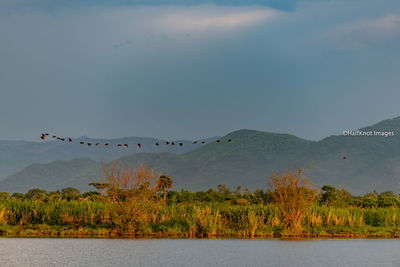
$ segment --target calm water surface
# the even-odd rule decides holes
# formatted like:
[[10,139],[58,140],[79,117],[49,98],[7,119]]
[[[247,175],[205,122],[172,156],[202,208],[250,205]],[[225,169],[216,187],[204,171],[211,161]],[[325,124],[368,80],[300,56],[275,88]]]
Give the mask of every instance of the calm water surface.
[[0,238],[0,266],[140,266],[400,266],[400,240],[381,239],[351,240],[336,239],[332,240],[316,240],[286,241],[270,239],[264,240],[247,240],[225,239],[218,240],[202,239],[198,240],[184,239],[156,239],[138,240],[116,239],[60,239]]

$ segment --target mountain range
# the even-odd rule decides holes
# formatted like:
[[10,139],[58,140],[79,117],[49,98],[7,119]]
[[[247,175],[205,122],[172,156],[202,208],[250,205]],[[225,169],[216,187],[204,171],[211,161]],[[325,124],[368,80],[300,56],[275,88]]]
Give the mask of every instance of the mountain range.
[[[360,129],[360,131],[393,131],[395,135],[390,137],[374,136],[346,136],[340,135],[330,136],[319,141],[310,141],[288,134],[271,133],[244,129],[233,132],[221,138],[221,143],[212,142],[203,146],[189,147],[183,154],[176,151],[150,151],[138,153],[127,153],[119,156],[116,152],[106,160],[117,160],[121,166],[138,166],[141,162],[158,172],[170,175],[174,182],[174,189],[206,190],[211,187],[215,187],[219,184],[225,184],[233,189],[237,186],[247,187],[252,190],[259,188],[267,189],[268,179],[273,172],[282,172],[288,169],[307,167],[306,174],[316,188],[328,184],[349,190],[352,194],[360,194],[374,190],[381,191],[392,190],[396,192],[400,192],[400,116]],[[58,155],[58,159],[64,159],[50,162],[33,164],[7,177],[4,181],[0,182],[0,191],[19,192],[24,192],[32,188],[41,188],[49,190],[55,190],[70,186],[79,188],[84,191],[89,190],[88,183],[97,180],[101,177],[100,158],[106,158],[100,153],[95,156],[88,157],[88,148],[79,148],[85,149],[80,158],[69,160],[65,157]],[[232,139],[231,143],[225,141]],[[67,143],[62,148],[66,149]],[[152,138],[149,142],[155,142]]]
[[[143,137],[130,137],[115,139],[107,139],[91,138],[84,136],[82,137],[74,138],[72,143],[65,141],[56,140],[49,137],[42,142],[24,141],[8,141],[0,140],[0,181],[5,179],[8,176],[34,163],[49,163],[58,160],[70,160],[78,158],[88,158],[95,161],[109,161],[117,159],[124,156],[142,152],[149,152],[153,153],[168,152],[175,154],[184,153],[198,147],[199,145],[192,144],[192,141],[184,140],[173,140],[177,143],[182,142],[186,145],[181,147],[177,146],[165,145],[166,140]],[[201,141],[212,142],[220,137],[213,137],[198,140]],[[109,146],[94,146],[98,141],[101,144],[109,143]],[[124,144],[129,143],[130,147],[118,147],[117,144]],[[89,147],[85,144],[92,142],[93,146]],[[140,148],[135,144],[139,143],[143,146]],[[155,146],[157,142],[162,145]],[[85,145],[80,144],[81,140]]]

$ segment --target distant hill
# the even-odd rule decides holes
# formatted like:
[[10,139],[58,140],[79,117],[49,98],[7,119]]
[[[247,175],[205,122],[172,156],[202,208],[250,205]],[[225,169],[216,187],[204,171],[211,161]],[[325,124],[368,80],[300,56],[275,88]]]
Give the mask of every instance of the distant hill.
[[87,158],[81,158],[68,161],[59,160],[46,164],[33,164],[23,170],[15,175],[1,182],[2,185],[0,187],[2,191],[19,192],[25,192],[30,189],[35,188],[43,188],[49,190],[55,190],[70,187],[74,187],[88,191],[88,183],[100,175],[101,169],[99,163]]
[[[167,152],[179,154],[187,152],[198,147],[200,145],[194,145],[191,141],[183,140],[176,140],[176,142],[183,142],[186,144],[182,147],[176,146],[169,146],[165,145],[165,140],[143,137],[129,137],[117,139],[95,139],[87,137],[82,137],[73,139],[73,143],[69,143],[56,140],[49,138],[49,141],[39,142],[17,141],[0,141],[0,181],[5,179],[6,177],[23,169],[31,164],[38,163],[48,163],[57,160],[68,160],[85,157],[97,161],[103,160],[106,161],[114,160],[118,158],[140,152],[153,152],[151,153]],[[80,141],[95,143],[98,142],[102,144],[109,143],[110,147],[98,146],[89,146],[79,144]],[[116,147],[120,143],[127,143],[132,145],[128,148],[124,147]],[[207,142],[215,141],[218,137],[203,139]],[[136,146],[137,142],[143,145],[141,149]],[[163,145],[157,146],[153,145],[157,142]]]
[[[267,178],[274,172],[281,172],[286,169],[294,169],[299,167],[310,166],[307,171],[308,178],[318,187],[327,184],[347,189],[356,194],[367,192],[375,189],[379,191],[391,190],[400,192],[400,117],[378,123],[359,130],[395,131],[395,137],[332,136],[317,142],[302,139],[292,135],[271,133],[249,130],[241,130],[233,132],[221,138],[222,142],[218,144],[214,142],[182,154],[162,153],[137,153],[119,158],[120,165],[135,166],[141,163],[145,163],[156,170],[169,175],[174,179],[174,189],[184,188],[194,190],[204,190],[221,184],[225,184],[232,188],[240,185],[251,189],[267,187]],[[49,164],[31,166],[22,171],[8,177],[5,181],[0,183],[0,191],[23,191],[35,187],[50,189],[59,189],[67,185],[78,187],[83,190],[89,189],[86,185],[95,177],[99,175],[99,165],[87,159],[82,159],[74,161],[54,162]],[[75,170],[68,173],[61,173],[70,166],[75,166]],[[225,141],[229,139],[233,139],[232,144]],[[82,162],[81,166],[75,162]]]

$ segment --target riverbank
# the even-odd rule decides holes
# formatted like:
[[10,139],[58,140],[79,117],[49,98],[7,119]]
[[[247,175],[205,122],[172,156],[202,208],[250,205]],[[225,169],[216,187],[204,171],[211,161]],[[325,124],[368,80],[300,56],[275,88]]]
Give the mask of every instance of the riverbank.
[[53,226],[42,224],[37,225],[18,226],[12,225],[0,225],[0,237],[29,237],[52,238],[126,238],[130,239],[135,238],[139,239],[146,238],[227,238],[251,239],[268,238],[297,239],[322,238],[320,239],[333,238],[400,238],[400,228],[384,227],[366,227],[360,228],[338,227],[326,227],[309,229],[305,229],[303,233],[297,234],[283,233],[279,228],[274,231],[262,233],[259,232],[251,236],[241,233],[224,233],[197,235],[192,235],[174,232],[156,232],[136,235],[127,233],[121,234],[112,229],[87,227],[57,226]]
[[[156,191],[148,188],[148,183],[134,190],[121,190],[115,185],[104,194],[89,192],[82,194],[71,188],[63,189],[63,193],[55,192],[48,193],[39,189],[32,189],[28,193],[10,196],[5,195],[0,201],[0,236],[15,237],[88,237],[115,238],[273,238],[400,238],[400,206],[398,197],[390,193],[368,194],[361,198],[351,198],[343,202],[342,192],[328,186],[322,187],[324,192],[316,196],[316,190],[303,186],[292,184],[281,186],[279,182],[295,178],[291,177],[275,178],[277,183],[275,190],[240,193],[240,188],[234,193],[221,185],[218,192],[211,189],[206,192],[190,192],[185,190],[160,194]],[[333,192],[341,192],[336,197]]]
[[[12,237],[99,237],[104,238],[131,237],[163,237],[202,238],[206,237],[243,238],[301,237],[326,238],[330,237],[363,238],[400,238],[400,209],[395,207],[383,208],[365,208],[355,207],[339,208],[315,205],[311,207],[302,220],[302,232],[291,233],[284,230],[277,207],[272,204],[265,205],[261,204],[239,205],[227,202],[223,203],[202,203],[196,202],[165,205],[159,202],[153,202],[143,210],[141,205],[137,216],[125,218],[116,214],[113,206],[102,200],[91,201],[71,200],[34,201],[28,200],[9,199],[0,202],[0,235]],[[123,228],[127,225],[133,225],[133,228]]]

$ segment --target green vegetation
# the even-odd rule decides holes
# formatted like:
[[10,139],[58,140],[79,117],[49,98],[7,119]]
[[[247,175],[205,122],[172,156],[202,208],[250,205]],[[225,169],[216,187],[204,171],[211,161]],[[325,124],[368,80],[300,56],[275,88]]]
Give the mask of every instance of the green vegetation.
[[[211,189],[206,191],[192,192],[186,190],[176,191],[166,191],[172,184],[171,178],[165,175],[160,175],[142,166],[136,170],[111,166],[103,166],[105,181],[93,185],[102,184],[98,191],[91,191],[81,194],[76,188],[65,188],[60,191],[47,192],[40,189],[31,189],[26,194],[16,193],[12,194],[0,193],[0,233],[4,236],[31,236],[128,237],[239,237],[243,238],[287,236],[314,237],[400,237],[400,203],[399,196],[390,191],[381,193],[372,192],[361,196],[353,196],[345,190],[326,185],[318,195],[302,175],[303,170],[282,175],[273,174],[268,190],[258,189],[254,191],[237,187],[234,191],[224,185],[219,185],[217,190]],[[167,200],[164,205],[164,192]]]

